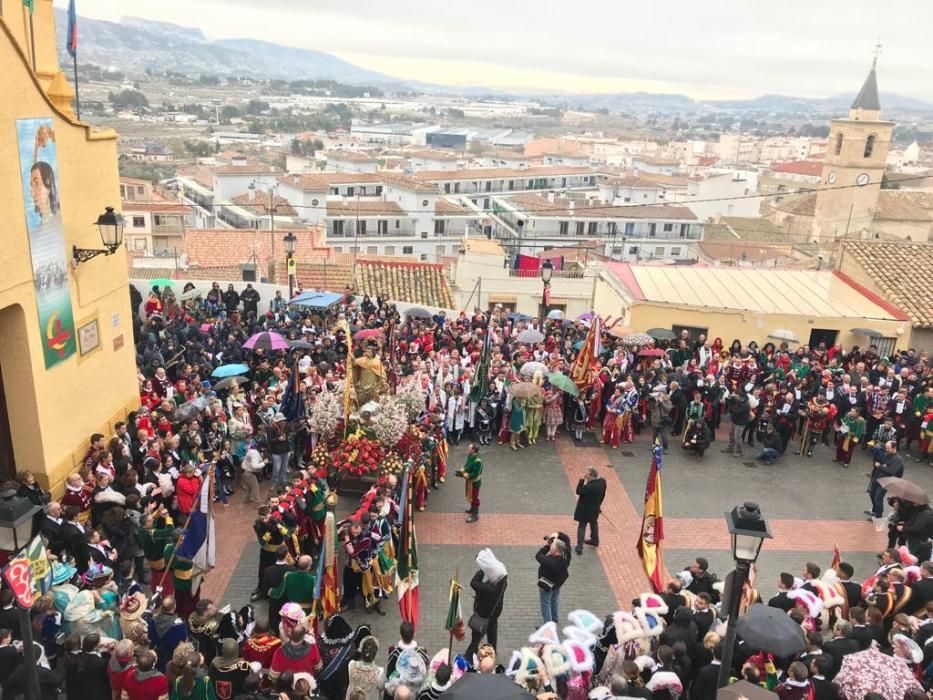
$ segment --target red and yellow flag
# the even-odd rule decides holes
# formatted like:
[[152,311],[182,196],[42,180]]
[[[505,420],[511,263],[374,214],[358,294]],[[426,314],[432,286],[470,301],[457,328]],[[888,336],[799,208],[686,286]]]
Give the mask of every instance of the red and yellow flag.
[[570,377],[581,391],[589,387],[593,379],[592,369],[596,362],[600,353],[600,347],[601,327],[599,316],[594,314],[589,332],[571,366]]
[[660,443],[656,442],[653,452],[652,462],[647,481],[642,524],[639,539],[636,547],[646,575],[650,581],[656,593],[663,592],[663,555],[662,551],[663,531],[663,517],[661,483],[662,451]]

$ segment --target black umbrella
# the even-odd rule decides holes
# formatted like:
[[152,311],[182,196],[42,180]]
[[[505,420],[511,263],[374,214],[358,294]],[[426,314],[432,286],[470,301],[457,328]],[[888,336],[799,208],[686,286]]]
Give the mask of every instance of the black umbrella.
[[250,380],[241,376],[236,376],[234,377],[229,377],[225,378],[213,385],[213,389],[217,390],[230,389],[239,385],[249,383]]
[[769,652],[780,658],[786,658],[806,649],[802,629],[783,610],[762,604],[755,604],[750,607],[746,615],[739,619],[736,629],[737,635],[755,650]]
[[404,313],[407,317],[412,318],[427,319],[429,320],[433,318],[433,315],[427,310],[423,308],[419,307],[412,307],[407,310]]
[[653,328],[646,331],[647,335],[658,340],[673,340],[677,335],[669,329],[661,328]]
[[507,676],[502,674],[466,673],[447,690],[439,696],[445,700],[534,700],[535,696],[517,684]]
[[312,349],[316,346],[314,344],[300,339],[290,340],[288,342],[292,349]]

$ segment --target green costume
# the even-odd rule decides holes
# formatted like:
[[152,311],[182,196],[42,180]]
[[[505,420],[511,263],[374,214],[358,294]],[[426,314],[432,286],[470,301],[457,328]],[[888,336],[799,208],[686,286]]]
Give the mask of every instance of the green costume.
[[539,395],[533,395],[528,398],[525,423],[528,433],[528,437],[529,443],[534,444],[538,435],[541,423],[541,410],[543,407],[543,397]]
[[525,412],[523,407],[521,401],[513,398],[511,405],[511,410],[509,424],[509,429],[511,433],[520,433],[524,430],[525,420]]
[[688,420],[692,420],[697,421],[704,417],[705,409],[703,402],[692,401],[689,405],[686,413]]
[[305,612],[310,612],[314,600],[315,576],[310,572],[296,570],[287,572],[279,585],[269,591],[269,597],[276,599],[280,599],[299,604]]
[[469,454],[464,465],[463,470],[464,477],[471,483],[478,487],[481,486],[481,477],[484,467],[482,457],[477,454]]
[[167,517],[162,521],[163,527],[141,528],[136,533],[137,541],[142,548],[146,559],[152,572],[161,573],[165,566],[164,551],[174,529],[171,518]]
[[[183,592],[192,592],[192,580],[194,572],[194,566],[192,560],[181,557],[175,556],[171,566],[171,573],[175,590]],[[169,544],[165,546],[163,555],[166,563],[171,559],[175,549],[175,544]]]
[[186,694],[181,687],[182,677],[177,678],[170,688],[169,696],[170,700],[216,700],[216,695],[213,688],[213,684],[208,675],[200,675],[195,678],[194,686],[191,691]]
[[863,439],[866,427],[866,421],[858,416],[854,417],[850,417],[848,414],[842,419],[842,424],[849,428],[848,436],[859,442]]

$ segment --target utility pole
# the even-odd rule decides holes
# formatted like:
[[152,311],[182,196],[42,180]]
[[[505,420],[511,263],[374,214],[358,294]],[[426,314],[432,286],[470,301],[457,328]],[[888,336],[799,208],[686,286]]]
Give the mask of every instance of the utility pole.
[[360,192],[358,188],[356,195],[357,200],[356,205],[355,229],[354,238],[354,247],[352,261],[351,286],[352,286],[355,279],[355,276],[357,264],[357,257],[359,249],[360,219]]
[[271,255],[269,265],[269,280],[271,284],[276,284],[276,256],[275,233],[275,212],[276,206],[275,201],[277,185],[272,185],[269,190],[269,199],[270,225],[271,247]]

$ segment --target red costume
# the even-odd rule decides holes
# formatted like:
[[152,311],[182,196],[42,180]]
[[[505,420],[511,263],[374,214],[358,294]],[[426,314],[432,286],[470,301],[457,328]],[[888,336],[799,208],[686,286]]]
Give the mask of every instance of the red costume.
[[270,634],[263,634],[257,637],[249,637],[243,643],[241,649],[241,657],[248,662],[258,662],[263,668],[267,669],[271,667],[273,658],[275,653],[282,645],[281,640],[277,637]]
[[121,696],[122,700],[167,700],[169,691],[167,676],[154,669],[147,671],[142,671],[137,668],[133,673],[125,675]]
[[306,642],[296,645],[291,643],[281,646],[275,650],[269,669],[269,679],[274,683],[279,676],[286,671],[290,671],[294,674],[299,673],[307,673],[313,676],[322,665],[321,655],[316,645]]
[[179,512],[186,515],[190,513],[193,508],[201,489],[201,479],[193,474],[183,474],[178,477],[176,484],[176,494]]

